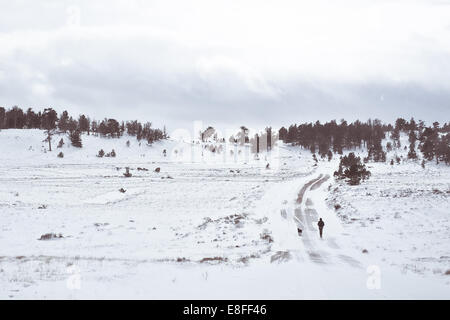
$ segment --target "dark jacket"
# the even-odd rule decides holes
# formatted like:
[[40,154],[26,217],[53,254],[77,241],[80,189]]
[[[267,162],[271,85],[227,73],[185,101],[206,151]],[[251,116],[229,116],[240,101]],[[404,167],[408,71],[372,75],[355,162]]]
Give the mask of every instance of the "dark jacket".
[[319,220],[318,224],[319,228],[323,228],[325,224],[324,224],[323,220]]

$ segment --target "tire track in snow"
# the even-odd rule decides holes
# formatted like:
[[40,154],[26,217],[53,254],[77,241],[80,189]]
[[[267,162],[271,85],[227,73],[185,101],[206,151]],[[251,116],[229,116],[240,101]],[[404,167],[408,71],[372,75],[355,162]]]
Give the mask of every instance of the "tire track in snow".
[[312,232],[316,230],[312,224],[311,209],[307,208],[304,213],[301,207],[306,191],[313,185],[317,183],[321,180],[323,175],[321,173],[318,177],[311,180],[306,183],[301,189],[298,194],[297,201],[295,202],[299,205],[295,208],[294,215],[294,219],[296,222],[297,228],[302,230],[302,234],[301,237],[305,247],[307,249],[307,253],[310,260],[316,263],[323,264],[327,263],[323,254],[318,251],[315,245],[315,242],[311,236]]
[[[309,258],[313,263],[325,265],[331,262],[332,254],[322,249],[318,239],[318,228],[316,225],[319,218],[319,214],[315,208],[312,200],[306,197],[307,193],[318,189],[325,182],[331,177],[327,174],[325,176],[321,174],[316,178],[311,180],[302,187],[298,195],[297,200],[298,205],[295,209],[294,214],[294,220],[298,228],[302,230],[301,238]],[[355,259],[349,256],[342,254],[332,255],[353,267],[360,268],[361,264]],[[325,243],[328,248],[334,251],[340,249],[334,238],[327,238]],[[302,200],[306,198],[306,201]]]
[[318,181],[322,176],[322,174],[320,174],[319,177],[316,178],[311,180],[304,185],[298,194],[297,200],[297,204],[301,205],[303,200],[304,195],[306,191],[310,186]]

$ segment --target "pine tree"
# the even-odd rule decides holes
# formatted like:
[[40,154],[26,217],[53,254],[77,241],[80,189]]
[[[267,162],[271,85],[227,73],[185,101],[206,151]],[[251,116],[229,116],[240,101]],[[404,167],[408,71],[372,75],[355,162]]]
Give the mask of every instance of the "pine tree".
[[90,126],[90,122],[89,118],[88,118],[84,115],[80,115],[78,121],[78,127],[81,132],[87,132],[89,136]]
[[82,146],[82,142],[79,130],[75,130],[70,133],[69,137],[71,141],[71,144],[76,147],[81,148]]
[[0,108],[0,129],[4,128],[5,127],[6,117],[6,112],[5,108],[1,107]]
[[409,138],[408,139],[410,143],[415,143],[417,139],[416,135],[414,130],[411,130],[409,134]]
[[68,130],[69,122],[69,116],[67,111],[63,111],[58,122],[58,127],[60,131],[65,132]]
[[411,143],[409,147],[409,151],[407,155],[408,159],[417,159],[417,155],[415,149],[415,144],[413,143]]
[[394,141],[394,145],[396,148],[400,148],[401,147],[400,138],[400,132],[397,128],[395,129],[394,130],[391,135],[391,139]]
[[372,160],[375,162],[385,162],[386,160],[386,154],[383,150],[381,143],[381,136],[378,136],[373,139],[374,140],[373,145],[369,148],[368,153],[367,160]]
[[332,154],[331,150],[328,150],[327,157],[328,157],[328,161],[331,161],[333,157],[333,152]]
[[388,152],[392,151],[393,147],[392,148],[392,143],[391,142],[387,142],[386,147],[387,152]]
[[285,127],[281,127],[279,130],[279,140],[281,140],[285,142],[286,142],[287,137],[288,133],[287,129]]
[[351,185],[356,185],[360,184],[361,180],[365,180],[369,178],[371,174],[366,168],[364,164],[361,163],[360,157],[356,157],[354,153],[352,152],[347,156],[342,157],[340,162],[338,171],[334,171],[334,176],[338,179],[347,179],[347,183]]
[[437,160],[443,161],[447,164],[449,164],[450,162],[450,133],[446,134],[448,135],[442,137],[437,144],[436,149],[436,156]]
[[434,158],[435,154],[435,150],[437,143],[438,139],[438,135],[437,130],[430,127],[427,127],[423,132],[419,139],[421,142],[419,146],[419,148],[423,155],[425,159],[430,161]]

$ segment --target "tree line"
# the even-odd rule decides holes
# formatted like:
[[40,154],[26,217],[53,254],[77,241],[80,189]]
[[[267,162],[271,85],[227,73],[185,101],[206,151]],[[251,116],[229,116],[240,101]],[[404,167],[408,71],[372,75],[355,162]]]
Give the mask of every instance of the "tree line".
[[105,137],[117,138],[121,137],[124,133],[134,136],[139,140],[145,140],[149,143],[167,138],[166,129],[161,130],[157,128],[153,128],[150,122],[142,123],[136,120],[132,121],[120,122],[112,118],[106,118],[102,120],[92,120],[87,116],[83,114],[75,118],[66,111],[63,111],[59,116],[56,111],[51,108],[46,108],[42,111],[35,112],[31,107],[24,111],[16,105],[8,110],[0,106],[0,129],[45,129],[49,138],[54,132],[67,133],[75,138],[81,133],[97,135]]
[[[386,161],[386,151],[401,148],[400,135],[401,131],[409,135],[409,146],[403,146],[408,152],[408,159],[417,159],[416,144],[418,140],[418,149],[422,152],[424,159],[440,161],[450,164],[450,123],[445,123],[441,126],[438,122],[434,122],[432,126],[426,126],[424,121],[415,121],[413,117],[408,121],[402,118],[398,118],[394,125],[383,123],[377,119],[364,122],[357,120],[349,124],[343,118],[339,123],[335,120],[324,123],[317,122],[313,123],[292,124],[287,128],[283,127],[279,129],[279,140],[310,150],[313,154],[317,152],[322,158],[329,157],[331,153],[343,154],[343,150],[354,150],[360,148],[367,148],[368,152],[365,162],[369,161],[382,162]],[[386,138],[392,139],[383,146],[381,141]]]
[[[409,149],[407,157],[411,159],[417,159],[416,144],[418,140],[418,149],[423,153],[423,159],[441,161],[450,164],[450,123],[445,123],[441,126],[437,121],[430,126],[426,126],[424,121],[415,121],[413,117],[408,121],[402,118],[398,118],[394,125],[383,123],[377,119],[364,122],[357,120],[351,123],[342,119],[339,123],[335,120],[323,123],[319,121],[312,123],[292,124],[287,128],[283,127],[278,130],[278,138],[283,141],[310,150],[313,154],[317,153],[323,158],[327,157],[331,159],[333,153],[342,155],[344,150],[354,150],[360,148],[367,148],[368,153],[364,161],[386,162],[386,151],[402,148]],[[153,128],[150,122],[142,123],[137,120],[120,122],[112,118],[106,118],[102,120],[92,120],[87,116],[82,114],[75,118],[65,110],[59,115],[50,107],[36,113],[31,107],[24,111],[20,107],[15,106],[7,110],[0,106],[0,129],[42,129],[46,131],[50,149],[51,135],[57,132],[68,133],[76,145],[81,133],[97,135],[104,137],[119,138],[125,133],[136,137],[138,141],[145,140],[149,143],[167,138],[166,129]],[[234,137],[234,141],[241,140],[246,144],[251,140],[247,133],[248,129],[242,125],[239,137]],[[409,135],[409,146],[402,146],[400,140],[401,131]],[[214,128],[210,127],[201,134],[202,141],[214,133]],[[272,142],[272,132],[270,127],[266,128],[268,139],[268,150]],[[391,139],[383,147],[382,142],[387,137]],[[255,138],[259,147],[260,136],[258,134]]]

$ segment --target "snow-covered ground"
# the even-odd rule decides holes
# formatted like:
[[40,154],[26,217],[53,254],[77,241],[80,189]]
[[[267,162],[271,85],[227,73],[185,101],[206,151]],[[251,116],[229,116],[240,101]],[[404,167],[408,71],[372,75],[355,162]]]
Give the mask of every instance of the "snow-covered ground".
[[[330,186],[330,193],[327,200],[328,204],[339,209],[335,210],[350,237],[357,236],[359,240],[354,247],[360,250],[367,250],[370,254],[387,263],[399,267],[403,273],[413,272],[428,276],[432,274],[441,275],[450,269],[450,171],[448,166],[431,163],[427,164],[425,170],[420,166],[420,162],[405,162],[399,165],[393,165],[377,163],[367,165],[373,176],[360,186],[351,186],[341,183]],[[354,238],[349,241],[354,242]]]
[[[424,170],[419,164],[405,161],[398,165],[368,163],[373,176],[359,186],[350,186],[334,181],[332,174],[338,165],[338,160],[322,161],[315,167],[311,154],[296,147],[278,145],[270,154],[262,153],[257,160],[247,147],[222,145],[213,153],[196,143],[165,141],[150,146],[131,137],[109,139],[83,135],[83,149],[74,148],[63,135],[54,138],[53,151],[48,152],[43,132],[38,130],[2,130],[0,137],[0,299],[32,298],[179,298],[296,299],[311,298],[340,299],[429,298],[448,299],[450,295],[450,275],[444,275],[450,268],[450,222],[449,218],[450,168],[444,165],[427,164]],[[325,220],[324,239],[319,238],[316,224],[319,217]],[[101,148],[107,153],[114,149],[118,155],[114,158],[95,157]],[[63,236],[48,240],[38,240],[48,232]],[[129,167],[132,177],[124,178],[125,167]],[[61,149],[55,147],[62,136],[65,143]],[[302,229],[302,236],[298,236],[297,227]],[[62,150],[64,159],[56,156]]]

